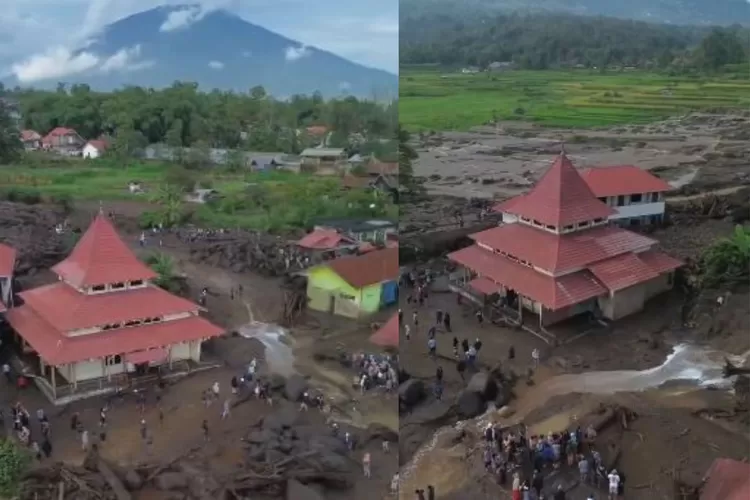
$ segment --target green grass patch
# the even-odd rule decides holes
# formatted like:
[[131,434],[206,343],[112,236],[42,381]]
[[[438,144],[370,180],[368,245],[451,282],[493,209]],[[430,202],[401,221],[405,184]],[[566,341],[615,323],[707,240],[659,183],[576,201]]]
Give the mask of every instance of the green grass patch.
[[434,67],[403,67],[400,74],[399,121],[410,131],[464,130],[494,120],[525,120],[552,127],[594,128],[622,124],[642,124],[694,110],[714,108],[746,108],[750,103],[750,78],[737,74],[726,74],[716,77],[676,77],[639,71],[603,74],[588,70],[548,71],[511,71],[504,73],[463,74]]
[[[213,188],[219,192],[219,198],[207,204],[183,203],[183,211],[188,214],[190,222],[207,227],[240,228],[278,231],[307,226],[312,219],[318,217],[377,216],[397,216],[396,208],[389,197],[360,190],[345,191],[340,188],[340,179],[281,171],[267,172],[234,172],[221,168],[208,168],[200,170],[186,170],[180,166],[156,162],[65,159],[52,159],[29,154],[22,164],[0,167],[0,198],[31,204],[47,201],[69,204],[76,201],[136,201],[153,202],[161,186],[180,182]],[[139,182],[146,193],[132,195],[127,187],[130,182]],[[144,223],[157,220],[154,212],[143,215]]]

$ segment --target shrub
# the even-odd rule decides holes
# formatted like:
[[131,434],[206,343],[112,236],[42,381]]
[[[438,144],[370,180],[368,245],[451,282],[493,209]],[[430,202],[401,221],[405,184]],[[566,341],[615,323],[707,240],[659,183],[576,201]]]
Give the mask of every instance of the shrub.
[[731,237],[720,239],[705,251],[701,257],[700,270],[702,284],[711,287],[724,283],[746,282],[750,276],[750,228],[737,225]]
[[18,492],[19,480],[30,462],[30,456],[27,452],[16,445],[14,442],[8,439],[0,441],[0,498],[12,498],[16,496]]

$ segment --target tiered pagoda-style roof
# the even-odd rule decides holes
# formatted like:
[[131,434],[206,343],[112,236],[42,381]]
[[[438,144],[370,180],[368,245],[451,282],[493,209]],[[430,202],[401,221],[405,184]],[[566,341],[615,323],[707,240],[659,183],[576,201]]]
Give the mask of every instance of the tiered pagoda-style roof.
[[651,238],[607,224],[607,218],[614,213],[613,209],[596,198],[570,161],[563,152],[530,192],[502,203],[496,209],[516,216],[519,220],[471,235],[475,245],[450,254],[450,259],[476,272],[480,276],[469,284],[483,294],[493,294],[503,286],[542,304],[548,309],[557,310],[648,280],[680,266],[681,262],[652,249],[658,243]]
[[558,228],[601,219],[606,219],[616,211],[598,199],[594,194],[565,154],[560,154],[551,167],[539,180],[529,193],[511,199],[499,205],[496,210],[506,212],[531,221],[536,221],[542,225]]
[[24,305],[9,309],[5,317],[13,327],[40,356],[48,364],[57,365],[97,358],[119,355],[133,363],[153,361],[146,352],[156,356],[164,354],[164,348],[177,343],[199,340],[221,335],[223,330],[199,316],[200,306],[171,294],[148,282],[157,275],[136,257],[120,238],[108,219],[100,213],[67,258],[52,268],[61,281],[19,293]]

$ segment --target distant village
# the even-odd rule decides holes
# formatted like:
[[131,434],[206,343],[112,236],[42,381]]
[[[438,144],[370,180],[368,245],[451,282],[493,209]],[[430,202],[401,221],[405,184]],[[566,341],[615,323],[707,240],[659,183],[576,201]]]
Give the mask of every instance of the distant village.
[[[304,149],[298,156],[279,152],[264,152],[242,151],[243,168],[259,171],[280,170],[309,173],[322,176],[338,176],[344,189],[372,189],[395,195],[398,185],[398,163],[382,161],[374,155],[351,153],[345,148],[328,147],[328,140],[332,132],[327,126],[317,125],[299,131],[317,140],[320,145]],[[75,129],[67,127],[56,127],[44,135],[35,130],[21,129],[20,135],[25,151],[30,152],[38,151],[56,154],[65,157],[74,157],[93,160],[103,157],[111,147],[111,139],[104,137],[86,140]],[[136,154],[144,160],[163,161],[176,161],[180,154],[189,155],[193,149],[186,147],[179,151],[164,144],[151,144]],[[212,148],[207,151],[209,164],[219,166],[228,164],[236,151],[222,148]],[[5,103],[7,108],[11,110],[11,117],[20,124],[20,115],[12,103]],[[357,137],[353,137],[352,142],[357,144]]]

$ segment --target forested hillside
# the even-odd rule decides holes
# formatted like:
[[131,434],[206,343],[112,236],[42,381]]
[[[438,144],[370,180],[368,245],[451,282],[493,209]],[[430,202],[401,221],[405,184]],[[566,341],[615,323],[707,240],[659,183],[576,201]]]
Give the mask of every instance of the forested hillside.
[[113,92],[95,92],[86,85],[59,85],[56,91],[0,89],[0,94],[18,101],[23,118],[22,127],[44,134],[58,126],[73,127],[85,138],[95,138],[103,134],[114,136],[124,149],[133,149],[149,143],[165,143],[174,147],[191,146],[199,143],[212,147],[237,148],[259,151],[279,151],[293,153],[306,146],[298,129],[314,125],[324,125],[335,131],[332,142],[344,142],[351,133],[361,133],[366,140],[394,136],[397,120],[396,104],[386,106],[352,97],[326,101],[319,95],[293,97],[287,101],[274,100],[260,86],[243,93],[216,91],[208,93],[200,92],[194,83],[176,83],[163,90],[136,87],[129,87]]
[[400,37],[402,64],[472,65],[484,67],[493,62],[513,62],[517,67],[529,69],[545,69],[564,66],[606,67],[611,65],[684,69],[688,67],[714,70],[728,64],[738,64],[747,60],[750,36],[747,30],[738,26],[726,28],[684,27],[612,18],[581,16],[559,13],[524,14],[520,13],[497,14],[490,16],[485,12],[467,10],[462,13],[455,12],[433,13],[418,11],[402,14]]
[[402,18],[438,12],[463,14],[469,10],[480,11],[493,15],[503,12],[559,12],[578,15],[605,16],[667,24],[698,25],[731,25],[736,23],[750,25],[750,4],[745,0],[561,0],[466,0],[459,2],[448,0],[401,0],[400,5]]

